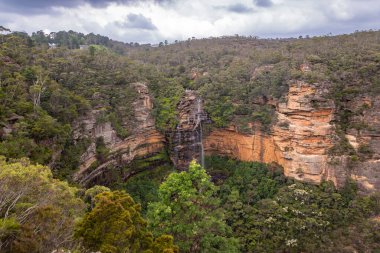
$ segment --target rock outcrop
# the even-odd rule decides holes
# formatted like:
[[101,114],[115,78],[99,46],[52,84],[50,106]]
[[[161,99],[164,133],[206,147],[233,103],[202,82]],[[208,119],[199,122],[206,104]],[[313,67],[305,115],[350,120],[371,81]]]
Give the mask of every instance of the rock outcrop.
[[373,108],[380,108],[380,99],[364,99],[367,110],[357,121],[372,123],[372,130],[365,130],[352,133],[346,137],[354,148],[367,147],[373,153],[372,157],[355,163],[351,162],[352,157],[344,156],[331,156],[328,151],[335,143],[337,138],[334,123],[335,107],[333,101],[325,98],[328,91],[326,86],[297,81],[290,85],[287,97],[287,102],[276,104],[277,123],[266,133],[260,130],[260,126],[253,124],[252,128],[253,134],[246,135],[239,133],[233,128],[214,130],[204,141],[205,150],[206,154],[214,154],[223,155],[246,161],[258,161],[267,163],[274,162],[283,166],[285,175],[304,182],[319,183],[323,180],[331,180],[338,186],[342,186],[348,177],[357,180],[362,191],[371,191],[380,189],[380,180],[377,176],[380,172],[380,135],[377,129],[380,129],[380,113]]
[[[236,158],[245,161],[258,161],[268,163],[275,162],[283,166],[285,175],[299,180],[319,183],[324,177],[324,172],[328,165],[328,158],[327,151],[332,145],[333,125],[332,125],[334,106],[332,102],[323,98],[323,89],[303,82],[296,82],[290,86],[288,95],[287,102],[277,104],[276,112],[278,121],[268,133],[263,133],[260,129],[260,125],[253,125],[253,135],[244,135],[236,132],[233,128],[222,130],[217,130],[211,133],[205,140],[205,148],[206,154],[221,154]],[[319,107],[314,107],[317,102]]]
[[324,177],[325,172],[328,166],[328,151],[333,145],[333,137],[335,133],[332,122],[334,118],[334,103],[330,100],[324,99],[327,89],[314,85],[310,85],[304,82],[297,82],[289,87],[287,102],[278,104],[277,113],[278,123],[272,128],[274,142],[283,155],[279,162],[284,168],[287,176],[300,180],[320,183]]
[[[193,158],[203,163],[203,153],[220,155],[234,158],[244,161],[258,161],[268,163],[275,162],[283,167],[285,175],[298,180],[317,184],[325,180],[332,180],[336,186],[342,186],[349,176],[357,181],[361,190],[368,192],[380,189],[380,111],[380,97],[362,97],[350,102],[352,112],[361,111],[352,118],[354,124],[362,127],[348,130],[345,137],[360,157],[344,155],[333,155],[328,152],[339,140],[335,130],[335,120],[336,109],[333,101],[325,98],[329,90],[328,84],[310,84],[300,81],[291,83],[285,103],[266,98],[256,103],[270,105],[275,107],[277,121],[271,128],[264,131],[259,123],[251,123],[252,134],[243,134],[238,132],[234,126],[224,129],[215,129],[203,140],[202,124],[209,121],[207,114],[203,111],[202,100],[195,91],[187,90],[177,107],[179,118],[179,123],[174,131],[168,131],[165,136],[158,132],[155,128],[155,123],[151,113],[153,105],[147,86],[141,83],[134,84],[139,98],[133,103],[134,119],[130,136],[124,139],[119,138],[115,130],[109,122],[96,122],[102,110],[93,110],[75,126],[74,138],[79,139],[85,137],[91,140],[91,144],[81,158],[81,164],[79,172],[75,176],[76,180],[84,185],[88,184],[95,178],[99,178],[109,168],[122,167],[139,158],[152,156],[167,148],[173,164],[180,170],[186,169],[189,163]],[[96,139],[101,137],[109,151],[106,159],[101,161],[96,157]],[[130,171],[131,175],[136,172]]]
[[[151,113],[153,105],[147,86],[142,83],[136,83],[134,86],[138,94],[137,98],[133,104],[134,118],[133,127],[130,136],[124,139],[119,138],[115,130],[112,126],[110,122],[97,122],[97,116],[102,113],[100,110],[95,110],[90,113],[84,118],[79,120],[74,129],[74,139],[87,138],[91,140],[91,144],[86,151],[81,157],[81,165],[79,170],[75,175],[75,180],[85,185],[90,183],[93,179],[102,175],[107,169],[119,166],[123,166],[129,163],[134,159],[153,155],[161,151],[165,148],[165,137],[155,129],[155,123]],[[102,162],[97,158],[96,149],[96,138],[102,138],[106,147],[109,151],[107,156]]]
[[358,182],[362,190],[369,191],[380,190],[380,110],[379,112],[380,104],[380,96],[362,96],[355,99],[355,101],[350,101],[349,108],[355,115],[352,119],[351,125],[355,127],[348,129],[346,137],[352,147],[356,150],[358,155],[357,159],[348,158],[350,176]]

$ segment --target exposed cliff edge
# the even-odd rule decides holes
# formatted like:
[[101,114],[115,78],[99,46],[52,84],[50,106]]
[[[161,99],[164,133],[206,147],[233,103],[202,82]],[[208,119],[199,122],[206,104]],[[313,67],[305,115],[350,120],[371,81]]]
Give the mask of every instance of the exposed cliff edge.
[[[358,181],[359,185],[363,191],[372,191],[380,188],[380,179],[375,176],[379,174],[380,166],[380,160],[374,156],[370,159],[352,164],[348,156],[335,156],[329,155],[329,151],[335,143],[337,138],[335,133],[334,118],[335,107],[333,101],[325,98],[328,89],[322,85],[312,85],[305,82],[297,81],[290,85],[286,103],[278,102],[276,106],[277,122],[270,130],[265,133],[261,131],[259,126],[253,126],[253,134],[249,135],[238,133],[234,128],[214,130],[204,141],[204,145],[206,154],[213,154],[224,155],[245,161],[275,162],[283,166],[285,175],[304,182],[319,183],[323,180],[332,180],[337,186],[341,186],[349,176]],[[379,154],[379,134],[372,133],[353,133],[349,140],[360,140],[362,145],[364,143],[371,146],[376,154]],[[380,116],[375,111],[367,113],[368,122],[379,122]]]
[[[110,122],[96,123],[96,115],[100,112],[95,110],[90,113],[84,118],[78,121],[79,123],[74,127],[75,138],[86,137],[90,139],[91,143],[87,150],[81,157],[81,165],[79,170],[75,175],[74,179],[82,184],[86,185],[95,178],[101,176],[108,167],[123,166],[138,158],[150,156],[162,151],[165,146],[165,137],[155,129],[155,121],[151,114],[153,106],[152,100],[147,87],[144,83],[137,83],[133,85],[139,95],[133,104],[134,120],[134,127],[129,137],[122,139],[118,138],[115,130],[112,126]],[[102,138],[108,151],[108,155],[105,159],[101,160],[97,157],[96,146],[96,139]]]
[[[93,180],[102,176],[109,168],[122,167],[136,159],[149,157],[168,149],[171,160],[177,169],[184,170],[192,159],[196,159],[202,164],[204,154],[209,155],[213,154],[231,157],[244,161],[258,161],[266,163],[275,162],[283,167],[285,175],[298,180],[317,184],[325,180],[332,180],[336,186],[342,186],[348,177],[355,179],[359,184],[361,190],[369,192],[380,189],[380,178],[378,178],[380,167],[380,113],[376,108],[380,108],[380,98],[363,96],[349,103],[353,111],[359,108],[364,108],[361,113],[351,119],[361,125],[371,125],[360,130],[349,129],[344,137],[355,150],[360,153],[364,146],[369,154],[357,160],[352,156],[342,154],[338,155],[330,152],[334,145],[339,145],[340,138],[336,132],[336,108],[333,100],[328,99],[329,86],[325,84],[311,84],[301,81],[294,81],[289,87],[286,102],[270,101],[270,105],[274,106],[277,120],[271,128],[264,131],[260,125],[256,123],[251,124],[253,134],[243,134],[238,132],[234,126],[224,129],[214,129],[207,137],[203,138],[202,124],[210,120],[203,108],[202,100],[195,91],[187,90],[177,106],[178,122],[176,129],[166,132],[165,136],[155,129],[155,121],[151,114],[153,106],[147,86],[138,82],[134,86],[139,96],[133,104],[134,119],[132,131],[128,138],[122,139],[118,137],[110,122],[97,123],[97,116],[101,111],[93,110],[75,126],[74,138],[79,139],[85,137],[91,140],[91,144],[82,156],[80,169],[75,176],[75,180],[85,185],[90,184]],[[96,149],[96,141],[100,136],[108,150],[107,158],[99,159]],[[130,171],[122,177],[126,179],[137,171]]]

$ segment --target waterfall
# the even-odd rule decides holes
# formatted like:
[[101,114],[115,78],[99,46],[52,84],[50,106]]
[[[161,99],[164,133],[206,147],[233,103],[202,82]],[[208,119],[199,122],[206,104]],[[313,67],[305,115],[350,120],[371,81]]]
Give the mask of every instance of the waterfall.
[[203,110],[203,100],[201,99],[196,91],[186,90],[186,93],[177,106],[178,114],[178,123],[175,130],[174,128],[168,135],[170,146],[170,158],[177,169],[186,170],[189,164],[192,159],[197,159],[198,163],[203,167],[205,167],[205,154],[203,142],[203,128],[208,119],[207,115]]
[[[179,159],[179,149],[181,145],[181,132],[179,126],[177,126],[176,129],[175,136],[174,134],[175,138],[174,139],[178,140],[178,144],[177,142],[175,146],[174,146],[175,162],[176,163],[178,163]],[[174,145],[173,143],[172,145]]]
[[202,125],[202,123],[200,123],[200,138],[201,154],[201,165],[204,169],[205,167],[204,151],[203,140]]
[[201,98],[198,98],[197,103],[197,120],[195,129],[196,128],[197,128],[199,124],[199,143],[201,148],[200,155],[200,159],[201,165],[204,169],[205,167],[204,150],[203,142],[202,117],[202,110],[201,105],[202,101]]

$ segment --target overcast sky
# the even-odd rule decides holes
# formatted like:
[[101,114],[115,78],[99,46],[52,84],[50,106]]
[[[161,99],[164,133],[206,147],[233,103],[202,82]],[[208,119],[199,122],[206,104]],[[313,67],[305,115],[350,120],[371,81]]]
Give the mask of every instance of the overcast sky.
[[380,29],[380,0],[214,0],[147,0],[143,1],[121,0],[0,0],[0,25],[15,31],[25,31],[29,33],[39,30],[49,31],[72,30],[85,33],[95,32],[123,42],[157,43],[166,39],[170,42],[176,40],[185,40],[190,37],[200,38],[225,35],[253,35],[261,37],[293,37],[301,35],[317,35],[349,33],[357,30]]

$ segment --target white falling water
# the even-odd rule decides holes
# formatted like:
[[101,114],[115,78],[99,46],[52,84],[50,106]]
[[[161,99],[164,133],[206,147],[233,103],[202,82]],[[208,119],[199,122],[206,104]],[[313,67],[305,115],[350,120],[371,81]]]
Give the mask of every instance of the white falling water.
[[179,148],[181,145],[181,137],[182,139],[180,128],[178,125],[176,128],[175,138],[179,141],[178,142],[177,146],[174,147],[175,159],[175,163],[178,163],[179,159]]
[[197,121],[196,126],[197,128],[199,124],[199,135],[200,139],[199,141],[201,149],[200,157],[201,159],[201,165],[204,169],[205,167],[204,150],[203,142],[202,123],[202,113],[201,102],[202,104],[201,98],[198,98],[197,103]]

